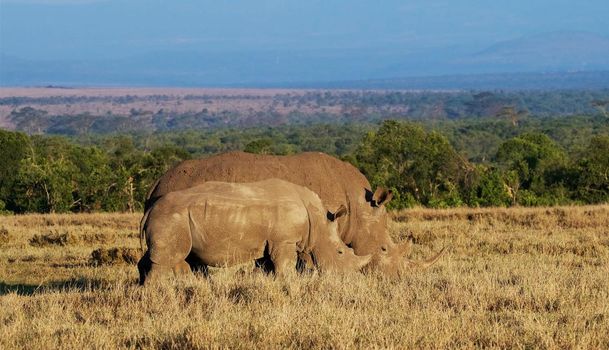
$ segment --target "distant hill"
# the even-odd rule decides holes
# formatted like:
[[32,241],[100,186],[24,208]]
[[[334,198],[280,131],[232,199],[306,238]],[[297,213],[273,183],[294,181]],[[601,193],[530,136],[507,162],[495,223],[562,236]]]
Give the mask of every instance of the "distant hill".
[[581,72],[517,73],[481,74],[448,75],[364,80],[354,81],[344,81],[309,84],[305,83],[295,84],[277,84],[305,88],[309,87],[326,88],[369,89],[426,90],[550,90],[572,90],[605,89],[609,88],[609,71],[583,71]]
[[514,69],[520,71],[538,71],[542,72],[563,71],[605,70],[609,68],[609,38],[590,33],[580,32],[557,32],[521,38],[496,44],[481,52],[463,59],[463,64],[480,64],[489,66],[496,70],[508,71]]
[[231,51],[190,50],[153,52],[117,59],[48,61],[41,57],[24,59],[0,53],[0,86],[40,86],[53,85],[76,86],[168,86],[209,87],[316,87],[345,86],[357,88],[476,89],[508,88],[512,89],[547,88],[555,89],[578,88],[609,88],[609,80],[605,72],[609,72],[609,38],[587,32],[556,32],[525,37],[495,44],[483,50],[474,52],[462,47],[443,47],[414,52],[405,46],[381,49],[302,49]]

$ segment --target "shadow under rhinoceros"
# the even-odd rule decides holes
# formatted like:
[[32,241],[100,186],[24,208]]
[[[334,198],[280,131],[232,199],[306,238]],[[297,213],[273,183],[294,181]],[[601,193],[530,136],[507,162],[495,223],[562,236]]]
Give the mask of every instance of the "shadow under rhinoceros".
[[[197,255],[191,252],[185,259],[194,275],[203,278],[208,278],[210,274],[208,266],[197,257]],[[254,271],[259,271],[271,275],[275,273],[275,267],[270,256],[269,247],[268,242],[265,246],[263,257],[256,259],[254,266]],[[313,268],[316,264],[315,257],[309,254],[299,254],[296,263],[295,268],[298,273],[310,273],[314,270]],[[140,271],[146,271],[150,269],[151,263],[149,256],[149,251],[145,251],[144,258],[138,262],[138,267]],[[143,285],[146,276],[140,273],[139,284]]]

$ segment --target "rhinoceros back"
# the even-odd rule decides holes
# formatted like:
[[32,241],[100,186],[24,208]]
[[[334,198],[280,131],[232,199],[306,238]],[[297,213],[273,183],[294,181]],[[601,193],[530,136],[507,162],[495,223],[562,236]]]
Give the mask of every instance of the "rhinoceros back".
[[357,230],[357,216],[364,212],[366,190],[370,190],[370,184],[363,174],[350,164],[323,153],[311,152],[288,156],[258,155],[244,152],[230,152],[207,158],[183,161],[165,173],[159,180],[151,191],[146,201],[146,210],[159,198],[170,192],[189,188],[210,181],[241,182],[253,182],[273,178],[278,178],[308,188],[319,196],[325,208],[331,211],[335,210],[341,205],[345,205],[349,210],[349,215],[340,218],[338,222],[340,236],[348,244]]
[[273,178],[278,178],[308,188],[319,195],[324,205],[331,210],[348,201],[364,197],[366,189],[370,189],[370,184],[363,174],[351,165],[323,153],[311,152],[288,156],[259,155],[242,152],[230,152],[207,158],[183,161],[165,173],[158,181],[146,200],[146,210],[158,199],[167,193],[192,187],[210,181],[239,182],[253,182]]

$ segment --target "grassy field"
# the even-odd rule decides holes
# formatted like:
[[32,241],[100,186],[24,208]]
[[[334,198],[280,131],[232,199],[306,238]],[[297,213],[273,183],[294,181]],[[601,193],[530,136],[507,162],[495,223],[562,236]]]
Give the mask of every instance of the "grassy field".
[[429,270],[415,271],[401,280],[387,280],[376,274],[339,276],[313,274],[280,279],[252,272],[252,265],[213,270],[209,279],[190,277],[144,288],[136,286],[137,271],[133,262],[139,256],[137,233],[139,215],[113,214],[0,216],[0,349],[97,348],[245,348],[558,348],[609,349],[609,205],[570,208],[413,210],[396,213],[389,229],[397,240],[410,239],[414,241],[412,258],[424,257],[450,244],[450,252]]

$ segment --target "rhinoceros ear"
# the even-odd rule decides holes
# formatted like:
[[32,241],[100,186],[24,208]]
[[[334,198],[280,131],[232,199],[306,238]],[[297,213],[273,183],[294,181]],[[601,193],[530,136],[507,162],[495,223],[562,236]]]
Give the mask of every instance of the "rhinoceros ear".
[[330,221],[334,221],[338,218],[347,214],[347,210],[345,206],[341,204],[340,206],[335,213],[332,213],[328,211],[327,216]]
[[387,189],[383,187],[378,187],[374,193],[372,199],[371,204],[375,207],[379,207],[386,204],[387,203],[392,199],[393,195],[392,191]]

